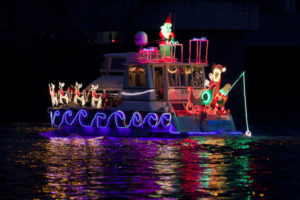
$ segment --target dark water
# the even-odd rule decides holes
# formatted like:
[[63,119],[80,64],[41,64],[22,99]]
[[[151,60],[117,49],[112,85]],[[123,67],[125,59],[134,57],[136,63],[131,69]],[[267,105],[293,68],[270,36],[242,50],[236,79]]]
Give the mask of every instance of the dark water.
[[38,132],[46,132],[47,128],[27,127],[29,128],[17,128],[1,131],[0,148],[1,159],[0,174],[1,181],[0,188],[0,199],[131,199],[268,199],[300,199],[300,177],[300,137],[284,137],[256,136],[251,138],[243,137],[194,137],[178,139],[128,138],[79,137],[67,138],[47,138],[40,136]]

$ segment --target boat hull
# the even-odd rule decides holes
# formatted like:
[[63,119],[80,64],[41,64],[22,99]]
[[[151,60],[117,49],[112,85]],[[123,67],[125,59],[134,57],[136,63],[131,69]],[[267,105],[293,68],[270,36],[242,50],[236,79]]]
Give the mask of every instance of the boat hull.
[[68,136],[72,135],[95,136],[129,137],[184,137],[190,135],[231,135],[239,135],[243,133],[237,132],[231,115],[223,116],[209,116],[205,119],[201,119],[197,116],[177,116],[173,113],[145,112],[138,112],[128,111],[124,112],[119,110],[102,110],[94,109],[58,108],[49,110],[51,121],[51,125],[54,127],[61,128],[60,132],[51,133],[54,136]]

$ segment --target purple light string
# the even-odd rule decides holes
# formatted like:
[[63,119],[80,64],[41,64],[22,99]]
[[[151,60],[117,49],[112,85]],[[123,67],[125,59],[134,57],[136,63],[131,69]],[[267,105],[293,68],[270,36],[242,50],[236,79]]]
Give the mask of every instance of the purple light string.
[[[63,113],[61,120],[59,124],[56,123],[58,117],[61,116],[61,111],[57,110],[51,113],[51,122],[52,126],[56,127],[60,127],[64,124],[72,126],[77,122],[79,122],[80,126],[85,127],[91,127],[95,125],[98,128],[107,128],[110,124],[114,118],[116,128],[120,128],[141,127],[147,124],[153,128],[161,125],[164,127],[170,126],[172,119],[171,113],[163,113],[160,117],[155,113],[148,113],[143,119],[142,115],[138,112],[134,112],[128,124],[126,124],[126,116],[124,112],[119,110],[112,113],[107,117],[106,113],[101,112],[97,112],[94,116],[92,121],[88,124],[83,121],[88,117],[88,112],[82,109],[77,112],[75,116],[72,110],[68,110]],[[105,126],[101,125],[101,121],[103,121],[106,120]]]
[[[64,124],[71,126],[78,122],[80,126],[85,127],[92,127],[96,126],[98,128],[109,128],[109,126],[112,122],[114,117],[115,127],[119,129],[127,129],[132,127],[139,128],[147,125],[152,128],[156,128],[160,125],[165,128],[167,127],[169,128],[168,132],[172,134],[178,135],[182,133],[177,131],[172,121],[172,113],[164,113],[159,117],[157,113],[149,113],[143,118],[141,114],[137,111],[133,113],[130,120],[128,124],[126,124],[126,116],[124,112],[120,110],[114,112],[109,115],[109,118],[104,112],[97,112],[94,116],[92,120],[89,124],[84,122],[84,121],[89,115],[87,111],[82,109],[78,111],[74,116],[73,110],[68,110],[63,113],[60,123],[56,125],[57,118],[62,115],[60,109],[50,113],[52,127],[60,127]],[[217,135],[222,134],[218,131],[204,132],[187,132],[188,135]],[[235,132],[227,132],[231,135],[240,135],[241,133],[237,131]],[[101,121],[103,125],[101,125]]]

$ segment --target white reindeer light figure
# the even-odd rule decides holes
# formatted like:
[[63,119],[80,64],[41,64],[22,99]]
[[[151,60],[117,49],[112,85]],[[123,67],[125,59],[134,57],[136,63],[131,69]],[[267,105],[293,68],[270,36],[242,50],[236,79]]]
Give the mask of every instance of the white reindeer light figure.
[[82,84],[78,84],[78,82],[76,82],[75,85],[75,90],[74,103],[77,104],[79,103],[76,101],[80,100],[81,101],[81,105],[84,106],[86,102],[85,100],[85,96],[84,94],[80,94],[80,89],[82,86]]
[[[96,91],[98,88],[98,83],[97,85],[93,85],[93,83],[90,91],[92,92],[92,100],[91,105],[92,107],[100,109],[102,105],[102,97],[97,95]],[[97,105],[96,103],[97,101]]]
[[53,108],[54,106],[58,106],[58,100],[57,95],[55,91],[55,85],[52,83],[50,83],[49,86],[49,91],[52,103]]
[[60,83],[62,82],[59,82],[59,90],[60,88],[59,93],[59,102],[60,104],[64,104],[63,99],[65,99],[67,105],[69,103],[69,99],[68,95],[66,91],[63,91],[63,88],[65,84],[64,82]]

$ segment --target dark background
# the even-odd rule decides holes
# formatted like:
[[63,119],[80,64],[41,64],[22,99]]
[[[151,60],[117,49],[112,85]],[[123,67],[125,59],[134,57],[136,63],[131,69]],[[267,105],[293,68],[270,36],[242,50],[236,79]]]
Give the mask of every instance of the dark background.
[[[163,23],[170,11],[175,17],[175,28],[176,40],[184,44],[186,54],[188,47],[187,43],[190,38],[206,36],[210,41],[209,48],[209,64],[215,63],[222,64],[227,67],[227,71],[222,78],[223,84],[227,82],[232,83],[243,70],[247,70],[247,91],[250,125],[259,131],[272,128],[278,132],[284,131],[288,128],[299,129],[299,114],[298,85],[299,77],[298,72],[300,51],[300,2],[293,0],[236,1],[232,0],[214,0],[208,1],[192,0],[183,2],[174,0],[150,1],[140,1],[136,0],[124,1],[119,0],[111,1],[82,1],[78,0],[66,1],[36,1],[32,0],[22,1],[10,1],[0,1],[0,46],[2,51],[0,64],[1,68],[1,99],[0,124],[8,125],[14,122],[49,122],[48,115],[46,111],[51,104],[48,89],[48,83],[53,82],[57,85],[59,81],[65,81],[67,85],[76,81],[81,82],[85,85],[100,75],[99,70],[102,60],[102,54],[107,53],[137,51],[134,42],[134,34],[138,31],[143,30],[148,34],[149,42],[159,39],[159,28]],[[241,81],[232,92],[228,104],[239,129],[244,130],[244,114]],[[210,66],[206,72],[210,72]]]

